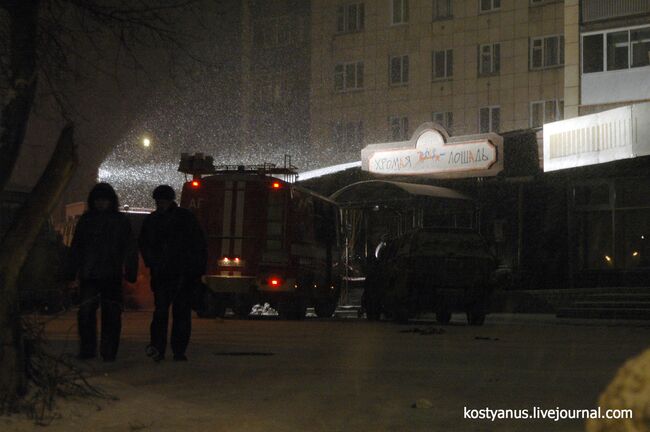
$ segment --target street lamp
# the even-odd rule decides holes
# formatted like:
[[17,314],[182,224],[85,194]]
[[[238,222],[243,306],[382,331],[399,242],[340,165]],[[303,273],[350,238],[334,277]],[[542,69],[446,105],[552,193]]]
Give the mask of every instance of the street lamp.
[[151,140],[148,138],[144,138],[142,141],[143,146],[146,148],[150,147],[151,143]]

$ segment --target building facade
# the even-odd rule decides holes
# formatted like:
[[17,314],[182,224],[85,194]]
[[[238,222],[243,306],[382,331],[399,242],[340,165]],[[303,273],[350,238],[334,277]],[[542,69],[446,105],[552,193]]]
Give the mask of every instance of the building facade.
[[565,92],[566,118],[593,113],[631,104],[650,100],[650,2],[646,0],[565,0],[565,37],[566,43]]
[[310,57],[310,0],[242,0],[242,35],[241,124],[242,148],[260,153],[262,157],[276,156],[277,150],[298,156],[300,152],[308,143],[309,121]]
[[342,160],[357,157],[360,149],[369,143],[405,140],[422,123],[432,120],[442,125],[453,135],[506,131],[537,127],[564,117],[564,2],[552,0],[372,0],[340,2],[313,0],[311,16],[311,141],[312,147],[337,153]]

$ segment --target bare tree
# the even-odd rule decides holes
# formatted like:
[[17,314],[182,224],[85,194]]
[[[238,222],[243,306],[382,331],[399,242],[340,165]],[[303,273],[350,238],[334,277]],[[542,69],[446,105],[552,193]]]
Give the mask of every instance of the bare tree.
[[[142,69],[137,52],[139,48],[163,49],[171,47],[180,52],[185,36],[175,27],[179,13],[186,11],[195,5],[196,0],[0,0],[0,27],[7,30],[0,30],[0,151],[0,192],[6,188],[24,142],[28,122],[33,109],[38,87],[47,88],[59,106],[63,118],[70,123],[75,116],[66,100],[66,85],[70,84],[68,78],[78,72],[77,64],[83,64],[83,70],[92,70],[96,73],[117,75],[123,68]],[[0,411],[12,407],[26,387],[23,341],[18,303],[17,277],[40,228],[59,199],[76,166],[76,159],[72,125],[68,124],[62,131],[53,155],[27,202],[16,217],[11,228],[0,242]],[[187,51],[189,58],[198,59]]]

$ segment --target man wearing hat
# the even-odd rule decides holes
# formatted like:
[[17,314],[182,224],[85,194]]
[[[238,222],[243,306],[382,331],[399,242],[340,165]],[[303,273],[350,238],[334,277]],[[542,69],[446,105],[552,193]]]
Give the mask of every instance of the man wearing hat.
[[151,333],[150,344],[147,348],[147,354],[156,361],[163,360],[165,355],[170,305],[172,309],[172,326],[170,342],[174,360],[179,361],[187,361],[185,352],[189,342],[191,330],[191,308],[192,288],[204,272],[207,258],[206,243],[205,238],[196,218],[189,210],[178,207],[175,201],[175,192],[169,185],[162,185],[155,188],[153,195],[156,205],[156,210],[145,218],[139,240],[140,250],[146,266],[151,270],[151,287],[154,294],[155,309],[150,329]]
[[121,330],[121,316],[123,299],[122,278],[134,283],[137,276],[138,262],[137,247],[130,223],[126,216],[118,211],[118,197],[109,183],[97,183],[90,192],[87,201],[87,211],[82,215],[77,223],[68,258],[66,272],[69,279],[79,278],[81,303],[78,312],[78,328],[80,339],[79,359],[91,359],[97,356],[97,310],[101,304],[101,339],[100,352],[104,361],[114,361],[117,354]]

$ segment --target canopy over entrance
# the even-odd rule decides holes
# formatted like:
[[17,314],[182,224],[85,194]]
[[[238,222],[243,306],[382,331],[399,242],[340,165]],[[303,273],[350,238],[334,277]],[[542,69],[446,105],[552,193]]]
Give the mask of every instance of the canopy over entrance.
[[455,200],[470,200],[470,198],[458,192],[448,188],[426,185],[393,181],[375,180],[369,180],[351,184],[339,190],[329,197],[344,207],[368,207],[380,204],[385,206],[392,203],[398,204],[402,204],[406,201],[415,201],[421,198],[431,198]]

